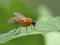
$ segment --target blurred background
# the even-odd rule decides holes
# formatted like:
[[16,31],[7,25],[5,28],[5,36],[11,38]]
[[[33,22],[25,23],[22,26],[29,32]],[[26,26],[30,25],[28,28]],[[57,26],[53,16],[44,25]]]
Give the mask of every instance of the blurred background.
[[32,19],[37,20],[38,17],[37,8],[39,5],[44,5],[48,7],[46,8],[49,8],[54,15],[55,16],[59,16],[60,14],[60,4],[59,6],[60,2],[59,0],[0,0],[0,33],[2,33],[10,31],[10,30],[15,28],[17,26],[10,24],[8,24],[8,20],[13,17],[14,17],[13,12],[19,12],[26,16],[27,17],[34,18]]
[[[47,8],[51,9],[50,10],[54,15],[55,16],[59,16],[60,14],[60,0],[0,0],[0,34],[3,33],[5,33],[17,27],[16,25],[12,24],[8,24],[8,20],[13,17],[14,17],[13,11],[14,12],[19,12],[26,16],[27,17],[29,17],[35,20],[37,20],[39,16],[37,12],[37,9],[39,5],[43,5],[48,7]],[[13,45],[15,45],[14,43]],[[7,45],[7,44],[6,43],[6,45]],[[16,43],[16,45],[17,45],[17,44]]]

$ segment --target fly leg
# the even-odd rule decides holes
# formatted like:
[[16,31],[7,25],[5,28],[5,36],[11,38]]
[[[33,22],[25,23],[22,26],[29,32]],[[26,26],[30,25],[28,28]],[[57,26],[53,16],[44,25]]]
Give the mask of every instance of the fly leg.
[[27,25],[26,27],[26,34],[27,32]]
[[36,31],[38,30],[34,27],[36,26],[33,26],[35,31]]
[[[35,26],[34,27],[32,24],[31,29],[36,31],[38,30],[36,29]],[[34,28],[35,29],[33,29],[33,28]]]
[[22,33],[21,32],[21,26],[19,26],[18,29],[18,34]]
[[15,29],[16,35],[17,35],[21,33],[21,26],[19,26],[19,27]]

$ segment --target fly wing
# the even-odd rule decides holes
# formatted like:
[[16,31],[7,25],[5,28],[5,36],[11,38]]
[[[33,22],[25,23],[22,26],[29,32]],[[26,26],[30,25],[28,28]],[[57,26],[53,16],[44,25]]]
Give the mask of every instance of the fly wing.
[[17,12],[13,12],[13,14],[16,16],[9,19],[8,23],[16,23],[16,21],[18,21],[22,19],[22,18],[26,18],[26,17],[22,15],[22,14]]
[[15,23],[16,17],[12,17],[14,18],[10,18],[8,21],[8,23]]
[[9,19],[8,22],[9,23],[15,24],[17,22],[15,21],[20,21],[22,19],[17,17],[13,17]]
[[23,14],[17,12],[13,12],[13,14],[17,17],[21,19],[21,18],[25,18],[27,17],[23,16]]

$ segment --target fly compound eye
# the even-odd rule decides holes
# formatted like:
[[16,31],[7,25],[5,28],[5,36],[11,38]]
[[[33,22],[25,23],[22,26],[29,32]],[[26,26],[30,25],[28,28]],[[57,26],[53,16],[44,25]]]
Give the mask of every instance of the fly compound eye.
[[34,20],[32,23],[34,27],[36,23],[36,22]]

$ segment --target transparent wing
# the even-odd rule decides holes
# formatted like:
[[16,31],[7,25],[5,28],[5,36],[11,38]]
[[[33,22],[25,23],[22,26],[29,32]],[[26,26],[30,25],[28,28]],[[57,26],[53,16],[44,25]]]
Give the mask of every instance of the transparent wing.
[[13,17],[9,19],[8,22],[9,23],[16,23],[16,21],[19,21],[23,18],[17,17]]
[[15,23],[15,19],[16,19],[14,16],[12,19],[11,17],[8,21],[8,23]]
[[22,15],[22,14],[17,12],[13,12],[14,15],[19,18],[26,18],[26,17]]
[[8,20],[8,23],[17,23],[15,21],[21,20],[22,18],[26,18],[26,17],[22,15],[22,14],[17,12],[13,12],[13,14],[17,17],[13,17]]

